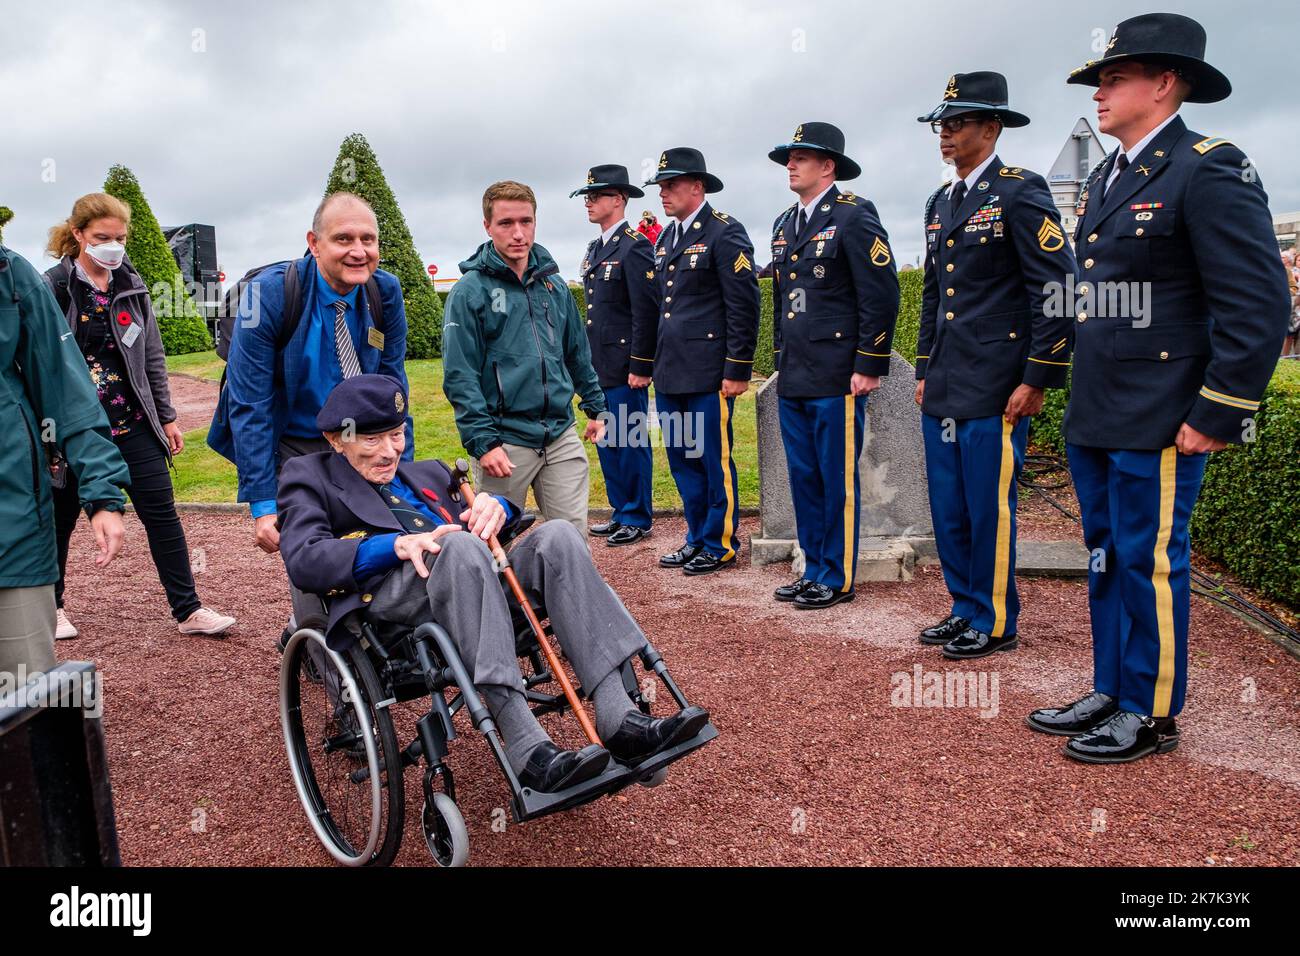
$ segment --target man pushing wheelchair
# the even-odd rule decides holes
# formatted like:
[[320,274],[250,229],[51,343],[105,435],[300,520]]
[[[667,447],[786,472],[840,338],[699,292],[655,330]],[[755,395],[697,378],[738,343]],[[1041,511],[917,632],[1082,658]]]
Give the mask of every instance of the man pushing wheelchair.
[[457,478],[438,460],[403,462],[407,398],[403,383],[382,374],[349,377],[332,390],[316,421],[333,450],[286,460],[278,492],[280,550],[293,585],[328,599],[327,641],[336,651],[356,638],[348,622],[357,614],[378,625],[415,626],[432,618],[447,631],[505,742],[505,755],[520,784],[540,792],[557,792],[601,775],[611,759],[633,767],[696,736],[709,723],[706,710],[688,705],[672,716],[653,718],[637,709],[624,682],[625,662],[648,646],[646,637],[611,588],[600,578],[582,536],[569,521],[546,521],[512,547],[508,563],[530,605],[544,606],[561,646],[595,712],[595,728],[602,743],[567,751],[555,746],[530,709],[518,661],[515,626],[489,542],[498,534],[507,539],[521,528],[522,508],[504,498],[479,493],[470,506]]

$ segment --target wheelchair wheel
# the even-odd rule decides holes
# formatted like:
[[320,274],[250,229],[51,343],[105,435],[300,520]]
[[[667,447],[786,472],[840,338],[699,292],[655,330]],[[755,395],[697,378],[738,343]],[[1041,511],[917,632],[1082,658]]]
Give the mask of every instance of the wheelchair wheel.
[[328,648],[321,630],[308,626],[298,629],[287,642],[282,659],[280,697],[282,728],[292,776],[308,820],[320,841],[335,860],[347,866],[381,866],[391,864],[400,844],[404,815],[403,760],[388,707],[377,705],[386,699],[370,659],[357,643],[341,654]]
[[469,853],[469,835],[462,815],[454,800],[445,793],[435,792],[432,796],[432,802],[426,800],[422,813],[422,824],[426,845],[435,862],[444,867],[462,867],[467,862]]

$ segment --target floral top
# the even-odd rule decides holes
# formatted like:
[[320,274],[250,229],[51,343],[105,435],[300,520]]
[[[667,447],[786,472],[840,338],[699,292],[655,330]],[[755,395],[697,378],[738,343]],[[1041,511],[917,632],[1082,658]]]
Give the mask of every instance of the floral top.
[[125,363],[109,323],[114,320],[109,313],[114,291],[111,273],[108,291],[101,291],[89,280],[78,262],[75,271],[78,281],[72,284],[78,315],[75,331],[75,339],[88,365],[90,376],[109,420],[112,437],[117,437],[128,433],[143,421],[143,414],[139,409],[126,372]]

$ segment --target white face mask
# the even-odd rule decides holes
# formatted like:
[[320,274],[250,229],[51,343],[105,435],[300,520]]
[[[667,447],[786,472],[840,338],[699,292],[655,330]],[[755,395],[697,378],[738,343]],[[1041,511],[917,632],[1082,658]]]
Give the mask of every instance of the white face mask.
[[125,254],[125,248],[123,244],[114,242],[95,245],[89,245],[85,248],[89,256],[98,264],[109,270],[116,269],[123,261]]

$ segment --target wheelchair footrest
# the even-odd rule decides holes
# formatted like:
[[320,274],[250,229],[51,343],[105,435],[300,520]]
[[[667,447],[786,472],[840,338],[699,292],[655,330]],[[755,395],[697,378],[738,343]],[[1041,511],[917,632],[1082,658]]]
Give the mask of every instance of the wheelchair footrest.
[[599,776],[557,792],[541,792],[524,787],[512,799],[514,814],[519,823],[583,804],[626,787],[642,775],[639,769],[627,767],[613,760]]
[[695,736],[652,756],[646,760],[630,768],[632,783],[645,778],[696,750],[718,736],[718,731],[711,722],[706,724]]

